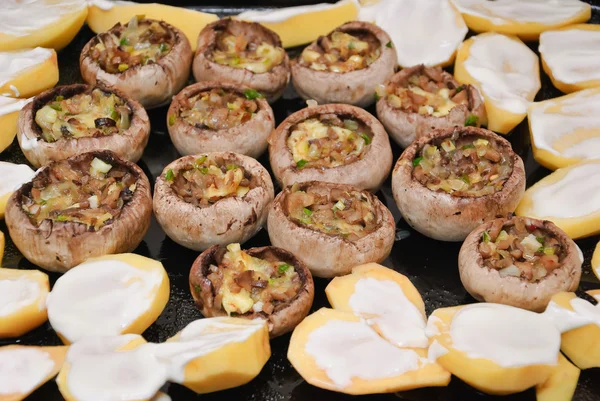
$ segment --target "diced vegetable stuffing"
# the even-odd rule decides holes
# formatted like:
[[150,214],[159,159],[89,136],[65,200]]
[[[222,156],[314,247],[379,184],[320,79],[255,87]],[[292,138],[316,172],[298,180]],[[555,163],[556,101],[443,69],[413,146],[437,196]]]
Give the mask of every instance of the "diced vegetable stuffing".
[[214,88],[214,89],[203,91],[196,95],[190,98],[185,100],[181,107],[180,115],[186,122],[198,128],[216,130],[227,129],[232,128],[251,120],[258,109],[258,105],[255,100],[251,100],[232,91],[225,90],[221,88]]
[[114,94],[96,88],[89,92],[80,93],[66,99],[62,96],[57,96],[50,102],[36,111],[35,121],[42,131],[42,138],[48,142],[54,142],[62,138],[71,138],[94,137],[119,134],[130,128],[132,110],[124,100]]
[[372,140],[371,130],[362,122],[350,116],[339,116],[335,114],[325,114],[300,122],[290,129],[290,134],[287,140],[287,145],[298,168],[312,167],[329,168],[350,164],[361,159]]
[[349,72],[366,68],[378,59],[381,54],[381,44],[377,38],[372,33],[362,30],[349,33],[339,31],[335,31],[326,36],[320,37],[316,43],[304,49],[299,59],[299,63],[314,70],[341,73]]
[[132,18],[126,26],[118,24],[110,30],[97,36],[97,43],[91,48],[90,55],[107,72],[114,74],[124,72],[135,66],[155,63],[170,52],[176,41],[175,34],[157,21],[147,20],[137,16]]
[[39,225],[45,220],[51,220],[55,222],[73,222],[87,225],[92,230],[97,230],[110,223],[119,217],[124,206],[132,200],[136,189],[137,178],[127,167],[91,156],[81,161],[75,161],[63,160],[49,166],[47,171],[39,174],[34,178],[32,188],[22,195],[22,207],[34,225]]
[[497,270],[502,277],[510,276],[519,277],[530,282],[537,282],[550,274],[556,269],[560,268],[564,255],[563,247],[559,240],[551,233],[546,230],[538,221],[514,216],[510,221],[503,225],[501,219],[494,223],[490,230],[483,233],[479,247],[479,251],[483,259],[483,266]]
[[511,174],[513,167],[511,158],[503,152],[495,141],[472,135],[460,135],[457,130],[451,137],[436,138],[418,151],[417,156],[413,161],[413,177],[432,191],[444,191],[454,196],[467,197],[475,197],[488,195],[500,191]]
[[205,155],[179,170],[168,170],[165,177],[170,183],[172,190],[185,201],[194,205],[203,207],[208,206],[224,198],[236,196],[242,198],[254,187],[252,177],[243,167],[219,158],[211,158]]
[[217,261],[218,265],[211,265],[207,277],[211,284],[215,295],[214,300],[214,308],[222,309],[230,316],[249,314],[269,315],[286,306],[298,293],[301,287],[301,279],[293,266],[285,262],[273,258],[263,259],[252,256],[241,250],[239,244],[229,244],[227,248],[227,252]]

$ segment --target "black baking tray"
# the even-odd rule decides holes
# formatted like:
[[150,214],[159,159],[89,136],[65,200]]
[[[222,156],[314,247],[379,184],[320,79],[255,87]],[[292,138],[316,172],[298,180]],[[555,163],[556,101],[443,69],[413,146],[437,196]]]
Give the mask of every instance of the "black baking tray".
[[[461,243],[445,243],[426,238],[409,227],[402,219],[394,203],[389,178],[377,195],[393,214],[397,225],[396,241],[391,254],[384,264],[409,277],[422,295],[428,315],[437,308],[475,302],[461,286],[457,266],[457,258]],[[294,401],[349,400],[355,397],[323,390],[307,384],[289,363],[286,356],[290,336],[286,335],[271,341],[272,356],[258,377],[248,384],[234,389],[200,396],[177,384],[166,384],[164,390],[176,401],[199,399],[205,400],[270,401],[290,400]],[[162,261],[169,275],[171,286],[170,300],[160,317],[143,335],[148,341],[162,342],[193,321],[202,317],[193,302],[188,285],[188,276],[191,265],[199,253],[180,246],[167,238],[154,218],[145,239],[134,252]],[[508,399],[513,400],[532,401],[536,398],[533,390],[505,397],[494,397],[478,392],[454,377],[448,387],[423,389],[400,393],[363,396],[359,397],[366,401],[390,401],[396,399],[416,401],[451,401]],[[170,140],[166,127],[167,106],[149,111],[152,129],[149,143],[139,164],[152,184],[167,164],[179,157]],[[168,4],[213,12],[224,16],[252,9],[315,3],[310,0],[289,1],[225,0],[215,2],[176,0]],[[78,60],[80,51],[93,34],[85,25],[70,45],[59,53],[60,85],[83,82],[79,72]],[[542,167],[533,159],[527,125],[524,121],[507,136],[515,150],[525,161],[528,187],[551,172]],[[592,369],[582,372],[574,399],[578,401],[600,401],[600,369]],[[0,344],[57,345],[62,344],[48,322],[16,340],[0,340]],[[590,269],[590,261],[594,247],[599,240],[597,236],[577,241],[585,257],[579,292],[600,287],[600,284]],[[277,123],[305,105],[290,85],[282,98],[273,105]],[[19,253],[7,236],[3,267],[29,269],[36,268]],[[57,401],[63,399],[52,380],[28,398],[33,401]],[[563,95],[551,83],[548,77],[542,71],[542,87],[535,100],[548,99]],[[0,155],[0,160],[21,163],[27,163],[15,139],[11,147]],[[315,298],[312,311],[328,305],[324,292],[327,280],[315,279]],[[268,234],[263,229],[243,247],[264,246],[269,244]],[[600,0],[592,0],[593,10],[592,23],[600,23]],[[402,150],[392,143],[395,161],[400,155]],[[264,155],[258,160],[268,168],[268,156]],[[49,273],[51,284],[58,278],[59,274]],[[0,229],[7,235],[6,224],[1,220]],[[291,49],[290,56],[298,55],[300,49]],[[537,41],[528,45],[537,52]],[[374,106],[367,111],[375,114]]]

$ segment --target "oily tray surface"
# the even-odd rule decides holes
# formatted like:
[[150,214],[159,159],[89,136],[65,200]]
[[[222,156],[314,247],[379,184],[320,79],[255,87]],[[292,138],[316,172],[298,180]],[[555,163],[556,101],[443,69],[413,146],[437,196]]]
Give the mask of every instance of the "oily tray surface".
[[[397,223],[396,242],[390,256],[383,264],[407,276],[421,293],[428,314],[437,308],[475,302],[461,285],[457,265],[457,258],[461,243],[446,243],[426,238],[409,227],[401,218],[393,199],[389,177],[377,195],[392,212]],[[202,317],[189,292],[188,276],[190,268],[198,254],[179,245],[168,238],[153,217],[150,229],[135,253],[162,261],[169,275],[171,286],[171,294],[168,304],[160,317],[143,335],[148,341],[161,342],[172,336],[191,322]],[[167,385],[165,390],[175,401],[194,399],[228,399],[265,401],[286,400],[303,401],[327,399],[332,400],[345,400],[353,397],[320,389],[306,383],[292,367],[286,358],[289,335],[285,335],[272,341],[272,356],[259,376],[249,384],[235,389],[199,396],[179,385]],[[165,166],[179,157],[169,137],[166,126],[167,106],[148,111],[152,128],[149,143],[139,164],[153,185]],[[367,400],[391,400],[395,398],[416,401],[490,399],[500,398],[482,394],[453,377],[449,387],[425,389],[398,394],[363,396]],[[60,85],[81,83],[78,60],[82,48],[94,34],[85,26],[72,43],[59,53]],[[527,186],[531,185],[549,173],[532,158],[527,122],[522,122],[508,137],[515,151],[523,158],[527,175]],[[582,371],[574,400],[600,400],[600,374],[597,369]],[[0,345],[17,343],[28,345],[61,345],[60,341],[48,322],[39,328],[16,340],[0,340]],[[576,241],[586,257],[578,295],[582,296],[583,291],[600,288],[600,284],[591,271],[589,262],[598,236]],[[273,105],[277,125],[290,114],[304,107],[304,103],[289,84],[282,98]],[[10,268],[36,268],[18,252],[8,237],[3,266]],[[50,382],[27,399],[48,401],[63,400],[55,384]],[[315,298],[312,311],[328,305],[324,290],[329,280],[315,278]],[[250,2],[240,2],[241,7],[230,1],[225,7],[193,7],[225,15],[244,11]],[[541,71],[542,87],[535,100],[554,98],[562,94],[552,86],[549,78]],[[0,160],[18,163],[27,163],[16,141],[1,155]],[[246,248],[270,245],[267,233],[263,230],[243,246]],[[508,397],[512,400],[535,400],[534,390]],[[594,5],[591,23],[600,23],[600,8]],[[308,1],[288,2],[262,2],[266,5],[291,5]],[[269,169],[268,154],[264,154],[258,161]],[[401,149],[392,143],[395,161],[400,155]],[[59,274],[49,273],[51,284],[58,278]],[[187,6],[190,2],[181,1],[174,5]],[[530,42],[530,47],[537,51],[537,42]],[[0,229],[6,233],[5,222],[0,222]],[[296,56],[299,51],[290,51],[290,57]],[[374,106],[366,110],[375,115]],[[252,6],[260,7],[259,2],[253,1]]]

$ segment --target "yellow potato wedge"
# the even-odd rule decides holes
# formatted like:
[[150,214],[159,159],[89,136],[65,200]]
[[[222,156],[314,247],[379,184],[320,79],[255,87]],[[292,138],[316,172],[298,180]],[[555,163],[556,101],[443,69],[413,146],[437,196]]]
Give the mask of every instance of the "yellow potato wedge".
[[[33,99],[22,99],[0,96],[0,153],[11,145],[16,135],[17,129],[17,122],[20,110]],[[4,210],[3,205],[0,209],[0,218],[3,218]],[[2,200],[2,194],[0,194],[0,205],[3,204]]]
[[3,256],[4,256],[5,242],[5,238],[4,233],[0,231],[0,267],[2,266]]
[[580,370],[572,364],[560,353],[558,364],[553,370],[547,381],[542,384],[536,386],[536,401],[571,401],[575,392],[579,378]]
[[591,261],[591,266],[592,270],[598,279],[600,279],[600,242],[596,245]]
[[0,380],[4,385],[8,385],[17,390],[10,393],[0,392],[0,401],[19,401],[23,400],[38,388],[56,376],[63,365],[68,346],[47,346],[43,347],[16,345],[0,346]]
[[25,270],[0,268],[0,338],[10,338],[20,336],[38,327],[47,320],[47,312],[45,303],[49,290],[49,280],[46,274],[37,270]]
[[0,63],[9,66],[9,70],[0,72],[0,94],[7,96],[19,98],[29,98],[55,86],[59,78],[59,74],[56,51],[53,49],[36,48],[21,51],[5,52],[0,52]]

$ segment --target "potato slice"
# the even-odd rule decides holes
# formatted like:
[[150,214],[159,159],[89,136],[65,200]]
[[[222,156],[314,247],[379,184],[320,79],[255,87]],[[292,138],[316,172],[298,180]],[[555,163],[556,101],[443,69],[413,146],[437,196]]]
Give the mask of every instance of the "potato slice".
[[398,56],[398,64],[404,68],[416,66],[422,64],[429,66],[448,66],[453,63],[457,49],[464,39],[468,29],[462,17],[449,1],[388,0],[378,0],[362,6],[359,12],[359,20],[374,23],[386,31],[391,37]]
[[600,242],[596,245],[591,261],[591,266],[592,270],[598,279],[600,279]]
[[[563,326],[561,350],[575,365],[581,369],[586,369],[596,367],[600,367],[600,343],[597,338],[600,338],[600,307],[592,305],[591,303],[579,298],[573,292],[562,292],[554,296],[545,314],[556,315]],[[600,300],[600,290],[588,291],[589,296],[595,297]]]
[[38,94],[47,89],[54,87],[58,81],[59,75],[56,52],[52,49],[39,48],[20,51],[8,52],[0,52],[0,65],[6,66],[0,72],[0,94],[6,96],[27,98]]
[[128,334],[119,336],[89,337],[78,342],[69,347],[64,364],[56,380],[59,390],[66,401],[94,401],[98,399],[98,394],[103,394],[104,399],[117,399],[131,401],[147,401],[153,398],[166,381],[167,377],[167,367],[156,359],[152,351],[157,345],[147,344],[143,337],[135,334]]
[[0,266],[2,266],[3,256],[4,256],[5,242],[5,238],[4,233],[0,231]]
[[528,108],[528,119],[534,158],[542,165],[553,170],[571,165],[586,160],[600,160],[600,88],[595,88],[574,93],[564,96],[540,102],[532,103]]
[[520,392],[545,382],[552,373],[558,359],[560,344],[560,333],[551,320],[539,314],[504,305],[480,303],[471,305],[437,309],[430,317],[428,323],[428,334],[431,344],[429,351],[429,359],[436,360],[443,367],[476,389],[489,394],[502,395]]
[[37,270],[24,270],[0,268],[0,338],[17,337],[22,335],[30,331],[44,323],[47,319],[46,301],[49,290],[49,280],[46,274]]
[[[20,110],[33,99],[20,99],[0,96],[0,153],[11,145],[16,135],[17,129],[17,122]],[[4,212],[4,208],[7,199],[3,202],[2,194],[0,194],[0,218],[3,218]],[[4,186],[5,185],[0,185],[0,192]]]
[[258,22],[277,33],[280,37],[284,48],[298,46],[312,42],[320,36],[324,36],[339,26],[349,21],[355,20],[358,15],[358,5],[352,0],[341,0],[333,4],[322,4],[282,8],[268,11],[249,11],[239,14],[236,18],[247,21]]
[[536,386],[536,401],[571,401],[575,392],[578,381],[579,380],[580,370],[572,364],[560,353],[558,364],[553,370],[547,381],[542,384]]
[[542,61],[542,67],[551,79],[554,86],[563,92],[569,93],[593,87],[600,87],[600,66],[596,54],[600,37],[600,26],[595,24],[576,24],[553,31],[544,32],[540,37],[539,49]]
[[491,31],[504,34],[515,35],[525,40],[537,40],[541,32],[559,27],[589,20],[591,16],[591,6],[579,0],[564,0],[557,2],[533,0],[505,0],[498,2],[483,0],[451,0],[462,14],[468,27],[476,32],[487,32]]
[[398,347],[407,347],[426,348],[429,344],[425,334],[426,318],[423,300],[417,290],[407,277],[393,270],[375,263],[353,267],[352,274],[334,278],[325,289],[328,300],[335,310],[352,313],[362,318],[381,336]]
[[516,37],[503,35],[495,33],[486,33],[469,38],[459,47],[456,59],[454,74],[459,83],[475,85],[484,97],[489,129],[502,134],[507,134],[525,118],[527,111],[527,107],[541,87],[539,71],[539,61],[537,55]]
[[14,345],[0,347],[0,401],[20,401],[24,399],[38,388],[57,375],[63,364],[68,347],[64,346],[53,347],[49,346],[45,347]]
[[85,21],[87,14],[87,7],[85,1],[77,0],[30,0],[25,2],[13,2],[14,5],[9,8],[0,7],[0,12],[4,21],[19,21],[19,23],[4,24],[0,22],[0,51],[16,50],[40,47],[52,48],[60,50],[67,46],[79,31]]
[[217,15],[193,10],[156,3],[144,4],[139,4],[132,2],[114,2],[93,0],[89,7],[89,12],[87,16],[87,23],[93,32],[98,33],[107,31],[117,23],[125,24],[134,16],[139,15],[143,15],[147,18],[165,21],[183,31],[190,43],[193,51],[196,51],[197,39],[200,32],[206,25],[219,19]]
[[179,383],[200,394],[213,392],[240,386],[249,382],[258,375],[269,358],[271,353],[268,328],[265,321],[261,319],[251,320],[239,318],[222,317],[200,319],[191,323],[165,343],[160,345],[156,352],[160,359],[170,360],[170,380]]
[[517,215],[552,221],[570,237],[576,239],[600,233],[600,181],[594,178],[600,174],[600,160],[584,162],[557,170],[527,189],[516,210]]
[[169,298],[169,279],[163,265],[158,261],[135,254],[116,254],[90,259],[70,270],[57,280],[47,300],[48,314],[51,325],[66,345],[89,336],[128,334],[141,334],[155,321],[162,312]]
[[292,335],[288,351],[288,359],[294,367],[307,382],[317,387],[353,395],[403,391],[422,387],[445,386],[450,382],[450,374],[438,365],[427,360],[425,349],[398,348],[382,338],[358,317],[348,313],[326,308],[322,308],[306,318],[297,326]]

